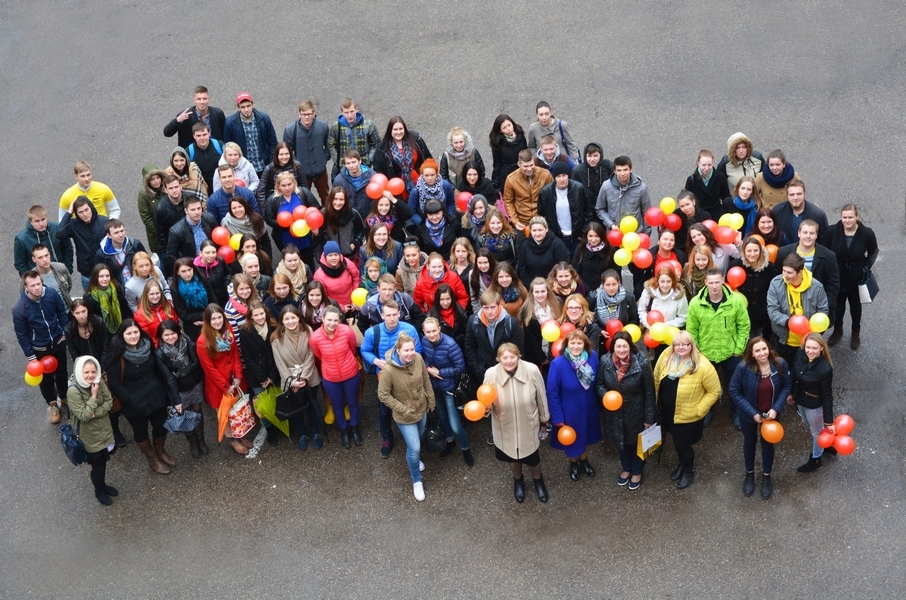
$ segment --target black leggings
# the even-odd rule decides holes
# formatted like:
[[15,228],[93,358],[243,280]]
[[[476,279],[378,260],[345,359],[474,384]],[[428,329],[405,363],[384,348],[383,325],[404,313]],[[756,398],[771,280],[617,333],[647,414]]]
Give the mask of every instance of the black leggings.
[[109,459],[109,454],[106,448],[100,452],[94,453],[87,453],[88,461],[91,466],[90,479],[96,491],[105,492],[106,480],[105,482],[106,470],[106,464]]
[[834,326],[835,330],[842,328],[844,317],[846,310],[846,302],[849,301],[853,329],[859,329],[861,324],[862,308],[858,286],[848,290],[841,288],[838,294],[835,310],[835,317]]
[[134,442],[141,443],[148,440],[148,426],[150,422],[152,429],[152,435],[154,439],[165,437],[167,432],[163,425],[167,417],[166,407],[162,407],[145,416],[127,416],[126,418],[133,430]]

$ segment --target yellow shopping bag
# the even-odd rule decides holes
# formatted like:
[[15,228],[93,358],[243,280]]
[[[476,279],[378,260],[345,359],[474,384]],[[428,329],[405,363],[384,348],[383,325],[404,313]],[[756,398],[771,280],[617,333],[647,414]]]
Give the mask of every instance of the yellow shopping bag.
[[661,427],[657,424],[655,424],[638,434],[637,443],[637,455],[644,460],[662,445],[662,438]]

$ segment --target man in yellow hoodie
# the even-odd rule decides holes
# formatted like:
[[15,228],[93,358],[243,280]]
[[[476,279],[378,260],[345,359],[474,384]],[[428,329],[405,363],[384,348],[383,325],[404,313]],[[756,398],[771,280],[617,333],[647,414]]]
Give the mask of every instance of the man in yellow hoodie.
[[801,315],[809,319],[816,313],[829,314],[828,301],[823,285],[812,277],[812,273],[805,268],[805,260],[796,253],[787,256],[782,262],[782,274],[775,277],[770,283],[767,296],[767,309],[772,328],[778,339],[775,351],[791,365],[800,344],[803,336],[790,331],[788,324],[791,317]]

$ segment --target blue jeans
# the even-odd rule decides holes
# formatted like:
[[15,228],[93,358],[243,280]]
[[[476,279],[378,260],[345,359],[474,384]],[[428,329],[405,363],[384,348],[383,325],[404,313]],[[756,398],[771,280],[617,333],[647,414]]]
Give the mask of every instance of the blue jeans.
[[420,445],[420,438],[426,426],[426,419],[427,413],[425,413],[419,422],[411,424],[397,424],[406,444],[406,459],[410,472],[413,483],[417,483],[421,481],[421,476],[419,467],[421,450]]
[[[341,430],[345,430],[350,423],[354,428],[359,422],[360,407],[358,396],[361,378],[361,374],[357,372],[355,376],[342,382],[332,382],[322,378],[322,385],[329,399],[334,412],[337,425]],[[344,413],[344,404],[349,405],[350,416],[348,423]]]
[[[750,420],[742,420],[740,424],[742,428],[743,438],[744,463],[746,472],[753,472],[754,468],[756,444],[758,441],[758,432],[760,425]],[[761,439],[762,453],[762,469],[763,473],[770,474],[772,471],[775,451],[774,444]]]
[[630,472],[634,477],[642,474],[644,466],[644,460],[640,458],[637,453],[637,443],[635,444],[627,444],[622,447],[619,452],[619,456],[622,470],[626,472]]
[[460,449],[464,451],[469,449],[469,443],[467,434],[462,426],[461,420],[457,409],[456,408],[453,392],[444,392],[435,390],[436,410],[444,427],[446,435],[446,441],[449,442],[455,437],[459,443]]
[[801,405],[797,405],[798,412],[803,421],[809,428],[813,438],[813,447],[811,456],[813,459],[820,458],[823,454],[824,450],[817,442],[819,434],[824,429],[823,412],[823,407],[813,408],[807,408]]
[[576,249],[578,244],[575,237],[572,235],[568,236],[560,236],[560,240],[563,242],[567,249],[569,256],[572,257]]
[[87,293],[87,289],[89,285],[90,281],[90,278],[83,275],[80,275],[82,287],[83,287],[83,291]]

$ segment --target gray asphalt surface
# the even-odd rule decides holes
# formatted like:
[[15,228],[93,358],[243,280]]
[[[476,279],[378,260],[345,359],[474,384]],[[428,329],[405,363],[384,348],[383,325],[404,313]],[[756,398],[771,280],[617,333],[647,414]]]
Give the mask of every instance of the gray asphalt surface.
[[[760,597],[894,598],[906,595],[904,570],[903,293],[899,258],[903,253],[904,191],[899,169],[906,144],[902,102],[906,88],[906,9],[900,2],[763,4],[687,2],[435,3],[275,1],[264,5],[214,3],[56,3],[0,2],[0,133],[0,235],[6,262],[0,292],[0,432],[0,598],[439,597],[687,598]],[[285,440],[250,461],[214,443],[211,456],[193,461],[182,438],[168,443],[179,463],[168,478],[152,474],[133,444],[112,459],[107,478],[122,493],[108,509],[93,500],[86,467],[72,467],[64,458],[38,392],[23,383],[24,362],[8,317],[18,293],[10,243],[33,202],[54,209],[78,158],[91,162],[95,177],[115,190],[129,231],[143,235],[135,203],[143,164],[164,166],[175,141],[161,136],[165,123],[190,103],[191,89],[200,83],[210,87],[213,104],[232,114],[236,91],[248,90],[281,132],[304,97],[316,99],[321,117],[331,121],[348,94],[382,131],[389,117],[400,113],[437,154],[450,127],[463,124],[490,165],[487,134],[496,113],[507,112],[527,129],[537,100],[548,99],[581,145],[598,140],[610,157],[626,152],[656,198],[678,193],[701,147],[722,156],[728,135],[743,130],[763,152],[782,147],[808,186],[807,198],[823,207],[834,223],[844,202],[856,202],[883,247],[876,270],[883,292],[864,313],[862,349],[850,352],[847,335],[835,350],[837,409],[854,415],[858,450],[807,476],[794,472],[809,452],[808,433],[791,410],[782,416],[787,436],[778,446],[773,499],[743,498],[741,442],[724,405],[699,446],[694,486],[680,493],[667,478],[675,459],[668,447],[661,465],[652,460],[640,491],[616,487],[617,456],[607,445],[590,452],[599,476],[571,483],[563,456],[546,447],[541,457],[552,500],[542,506],[531,491],[524,505],[513,502],[509,471],[485,444],[487,421],[468,427],[477,465],[468,470],[456,454],[443,463],[427,455],[426,502],[414,502],[400,442],[388,461],[379,459],[376,399],[370,385],[364,412],[365,445],[345,451],[335,435],[324,450],[301,453]]]

